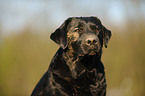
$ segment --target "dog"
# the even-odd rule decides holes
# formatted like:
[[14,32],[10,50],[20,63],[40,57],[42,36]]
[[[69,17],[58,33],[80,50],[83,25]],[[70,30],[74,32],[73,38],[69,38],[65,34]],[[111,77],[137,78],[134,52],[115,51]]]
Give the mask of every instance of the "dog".
[[32,96],[106,96],[106,89],[107,83],[106,83],[104,67],[101,61],[101,57],[103,44],[107,49],[107,45],[110,39],[111,35],[111,31],[105,28],[102,24],[100,20],[96,17],[90,16],[92,17],[71,17],[66,20],[65,21],[58,29],[50,35],[50,38],[56,43],[60,46],[60,47],[57,52],[53,58],[51,62],[48,70],[43,76],[39,82],[36,86],[31,95]]

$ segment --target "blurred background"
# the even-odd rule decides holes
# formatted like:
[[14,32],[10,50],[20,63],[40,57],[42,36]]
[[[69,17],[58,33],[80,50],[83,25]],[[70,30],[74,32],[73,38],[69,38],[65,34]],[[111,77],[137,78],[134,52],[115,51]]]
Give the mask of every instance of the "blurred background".
[[103,53],[102,60],[105,67],[108,86],[107,87],[107,96],[145,96],[145,0],[0,0],[0,96],[29,96],[37,83],[40,79],[43,74],[47,71],[50,61],[55,53],[59,46],[52,42],[49,38],[50,33],[55,31],[68,17],[77,16],[97,16],[102,21],[103,25],[112,31],[112,37],[108,45],[108,48],[103,48]]

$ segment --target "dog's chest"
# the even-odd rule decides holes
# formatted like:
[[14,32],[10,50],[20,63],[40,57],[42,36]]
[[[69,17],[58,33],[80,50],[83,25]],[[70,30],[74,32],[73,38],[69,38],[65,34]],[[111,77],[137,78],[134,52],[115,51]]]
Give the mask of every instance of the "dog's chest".
[[[100,73],[99,73],[96,75],[95,75],[91,73],[89,74],[90,73],[85,73],[83,74],[75,80],[69,83],[72,83],[70,84],[74,91],[74,94],[77,94],[73,96],[99,96],[97,95],[99,94],[103,91],[101,90],[105,90],[106,88],[106,80],[104,74]],[[102,95],[98,95],[100,96],[102,96]],[[92,94],[94,95],[89,95]]]

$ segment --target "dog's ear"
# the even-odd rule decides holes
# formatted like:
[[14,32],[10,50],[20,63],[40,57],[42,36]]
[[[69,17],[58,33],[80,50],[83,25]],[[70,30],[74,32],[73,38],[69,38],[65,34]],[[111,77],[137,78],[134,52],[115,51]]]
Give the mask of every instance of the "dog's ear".
[[55,30],[56,31],[52,33],[50,37],[53,41],[57,43],[61,48],[65,49],[67,46],[67,36],[68,26],[72,19],[73,18],[68,18],[59,28]]
[[109,30],[102,25],[103,37],[103,43],[105,47],[106,49],[107,47],[107,45],[112,35],[110,30]]

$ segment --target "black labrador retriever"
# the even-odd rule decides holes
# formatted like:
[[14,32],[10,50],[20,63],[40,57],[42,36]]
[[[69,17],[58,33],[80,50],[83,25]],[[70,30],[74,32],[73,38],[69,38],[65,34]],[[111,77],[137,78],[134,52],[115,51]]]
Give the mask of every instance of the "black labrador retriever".
[[106,81],[105,76],[104,67],[101,61],[102,48],[103,46],[107,47],[107,44],[111,36],[111,32],[102,25],[100,20],[96,17],[71,17],[66,20],[55,32],[51,34],[50,38],[60,46],[59,50],[57,52],[53,58],[50,65],[48,70],[41,79],[35,88],[32,93],[32,96],[106,96]]

